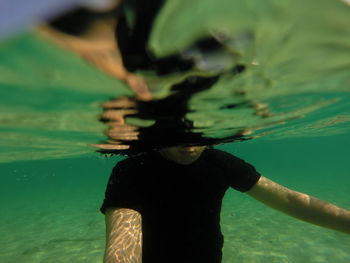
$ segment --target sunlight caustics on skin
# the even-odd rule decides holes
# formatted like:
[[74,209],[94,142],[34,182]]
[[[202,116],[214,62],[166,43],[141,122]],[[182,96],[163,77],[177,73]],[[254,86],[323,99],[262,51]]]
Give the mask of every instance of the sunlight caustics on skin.
[[142,253],[142,245],[141,216],[138,212],[130,209],[124,209],[123,208],[119,209],[107,210],[106,221],[107,241],[104,260],[104,263],[120,262],[121,263],[141,263]]

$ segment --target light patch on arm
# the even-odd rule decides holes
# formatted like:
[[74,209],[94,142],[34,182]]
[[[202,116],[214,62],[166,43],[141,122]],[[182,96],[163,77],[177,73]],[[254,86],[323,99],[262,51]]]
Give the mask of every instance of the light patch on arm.
[[111,209],[107,210],[105,220],[106,218],[106,246],[104,259],[104,263],[141,263],[142,259],[142,221],[140,213],[131,209],[121,208],[119,209]]
[[289,197],[291,190],[268,179],[262,176],[261,177],[254,187],[248,191],[247,194],[251,196],[257,200],[262,202],[271,207],[280,210],[284,210],[284,209],[286,205],[289,201]]
[[262,176],[253,188],[247,192],[247,194],[259,201],[271,207],[296,218],[310,223],[350,234],[350,211],[319,199],[304,193],[299,192],[289,189],[274,182]]

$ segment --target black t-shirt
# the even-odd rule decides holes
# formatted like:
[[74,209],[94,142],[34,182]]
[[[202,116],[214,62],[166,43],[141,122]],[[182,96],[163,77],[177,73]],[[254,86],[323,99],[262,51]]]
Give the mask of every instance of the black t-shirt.
[[222,200],[226,191],[230,187],[242,192],[248,191],[259,179],[260,175],[253,166],[234,156],[220,150],[206,149],[196,162],[188,165],[179,165],[162,157],[157,151],[126,159],[118,163],[114,168],[107,187],[103,204],[101,208],[103,214],[108,207],[129,208],[139,211],[142,216],[143,245],[142,252],[143,263],[169,263],[173,262],[180,263],[216,263],[221,262],[221,252],[223,244],[223,238],[220,228],[220,215]]

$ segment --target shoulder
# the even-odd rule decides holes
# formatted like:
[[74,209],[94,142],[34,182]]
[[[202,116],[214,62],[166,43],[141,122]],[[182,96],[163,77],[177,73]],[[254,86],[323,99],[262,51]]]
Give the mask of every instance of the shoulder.
[[223,151],[217,150],[210,150],[212,155],[215,156],[214,160],[215,165],[226,180],[227,184],[231,187],[241,192],[245,192],[252,188],[256,183],[259,179],[261,175],[256,170],[254,166],[246,162],[242,159],[229,153]]
[[210,162],[216,165],[218,165],[222,167],[228,167],[229,169],[242,170],[246,171],[244,170],[250,169],[254,170],[255,168],[253,165],[247,162],[241,158],[236,156],[232,154],[221,150],[215,149],[207,149],[208,153],[207,157]]
[[234,155],[224,151],[217,149],[210,148],[206,150],[207,157],[208,156],[211,160],[222,161],[220,162],[232,161],[236,162],[243,161],[243,160]]
[[112,174],[117,175],[133,173],[138,170],[141,169],[142,169],[142,165],[145,161],[147,158],[147,154],[139,154],[141,155],[132,156],[118,162],[114,167],[112,171]]

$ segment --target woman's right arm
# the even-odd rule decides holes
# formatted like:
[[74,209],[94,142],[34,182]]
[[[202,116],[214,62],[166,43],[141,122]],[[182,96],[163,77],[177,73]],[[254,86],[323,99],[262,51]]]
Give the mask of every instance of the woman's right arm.
[[105,217],[106,225],[106,245],[104,259],[104,263],[142,263],[142,219],[140,213],[134,210],[125,208],[111,208],[106,211]]

